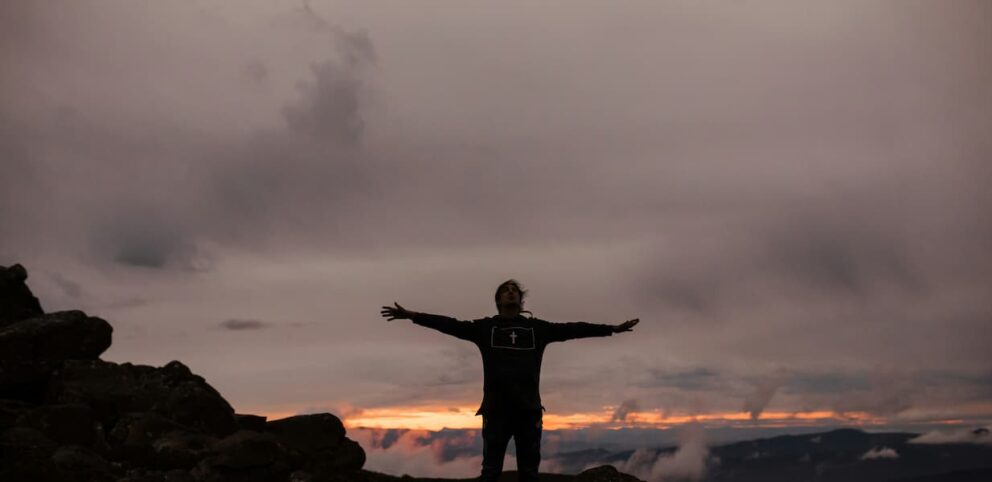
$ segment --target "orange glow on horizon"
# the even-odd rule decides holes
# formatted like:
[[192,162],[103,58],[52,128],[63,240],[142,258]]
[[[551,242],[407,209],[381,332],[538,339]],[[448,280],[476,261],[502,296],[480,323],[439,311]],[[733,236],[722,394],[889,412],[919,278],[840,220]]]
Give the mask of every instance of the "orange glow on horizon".
[[[754,421],[747,412],[722,412],[702,414],[677,414],[669,415],[658,412],[631,412],[624,421],[612,421],[613,407],[605,407],[602,411],[565,414],[545,413],[543,426],[547,430],[577,429],[588,428],[617,429],[627,427],[664,429],[693,422],[715,425],[745,425],[766,427],[791,426],[807,426],[818,422],[839,421],[855,425],[871,425],[885,423],[884,419],[863,412],[841,413],[830,411],[790,412],[778,411],[764,412]],[[439,430],[443,428],[456,429],[478,429],[481,425],[481,419],[475,415],[475,407],[440,408],[442,407],[395,407],[364,410],[359,414],[343,419],[347,428],[389,428]]]
[[[899,418],[892,419],[863,412],[840,412],[825,410],[803,411],[764,411],[754,420],[748,412],[668,413],[657,411],[629,412],[624,421],[612,421],[615,406],[605,406],[599,411],[568,413],[544,413],[544,426],[545,430],[570,430],[592,428],[611,430],[625,428],[666,429],[693,422],[709,426],[767,428],[807,427],[830,423],[854,426],[869,426],[900,422]],[[436,431],[444,428],[455,429],[480,429],[482,418],[475,415],[476,405],[418,405],[414,406],[399,406],[368,409],[353,409],[334,414],[341,418],[346,428],[404,429]],[[268,420],[275,420],[301,414],[300,410],[292,410],[292,406],[278,406],[266,410],[248,411],[239,413],[255,413],[266,416]],[[934,413],[926,419],[927,423],[952,424],[965,422],[959,416],[950,416],[946,413]],[[992,413],[992,406],[982,406],[981,413]]]

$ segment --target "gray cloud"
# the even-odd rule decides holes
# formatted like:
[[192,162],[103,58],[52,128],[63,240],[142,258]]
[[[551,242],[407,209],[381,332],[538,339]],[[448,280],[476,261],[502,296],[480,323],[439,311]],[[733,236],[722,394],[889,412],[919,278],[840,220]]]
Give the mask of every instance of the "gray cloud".
[[852,206],[850,212],[833,214],[802,212],[784,221],[768,236],[765,260],[773,272],[812,288],[852,295],[865,296],[867,291],[882,283],[892,284],[915,295],[923,294],[923,282],[905,251],[907,247],[897,234],[885,234],[885,227],[867,223],[857,215],[858,206]]
[[[989,392],[979,373],[992,361],[981,331],[987,323],[987,288],[992,281],[992,224],[988,217],[988,63],[977,48],[988,36],[970,20],[988,15],[985,3],[961,3],[953,7],[861,5],[705,7],[695,16],[670,6],[645,4],[623,12],[580,1],[564,12],[540,5],[524,17],[504,5],[478,10],[450,4],[441,17],[402,15],[405,7],[313,2],[294,8],[254,2],[238,8],[162,4],[145,10],[125,3],[109,8],[5,1],[0,32],[2,62],[19,66],[0,77],[0,261],[60,274],[134,338],[113,348],[122,356],[175,358],[156,351],[174,350],[193,360],[208,348],[178,335],[198,329],[172,319],[225,319],[232,303],[254,318],[273,319],[291,308],[305,326],[265,342],[232,336],[229,365],[203,362],[217,379],[248,399],[317,396],[302,387],[269,390],[281,381],[238,379],[239,353],[307,353],[303,379],[317,380],[344,355],[321,346],[370,342],[393,345],[389,358],[348,373],[320,396],[378,403],[429,400],[430,389],[446,407],[476,397],[481,371],[476,352],[429,358],[420,349],[441,341],[371,324],[379,298],[410,297],[417,308],[481,315],[491,310],[491,284],[520,275],[535,290],[528,306],[551,318],[613,321],[620,311],[642,317],[638,332],[598,344],[578,342],[551,356],[546,385],[568,395],[561,405],[591,411],[616,402],[601,395],[617,389],[646,408],[739,410],[760,413],[771,401],[791,408],[862,410],[899,416],[972,401]],[[70,285],[46,279],[42,302],[75,303]],[[787,384],[762,389],[751,383],[780,366],[791,367]],[[622,375],[606,369],[621,351],[645,358]],[[908,374],[896,383],[877,377],[893,365]],[[955,375],[938,384],[927,370]],[[582,49],[592,30],[604,40]],[[281,366],[265,376],[297,372]]]
[[896,459],[900,457],[894,449],[887,447],[874,447],[860,457],[861,460],[882,459]]
[[752,420],[756,420],[768,405],[778,389],[786,383],[789,375],[784,371],[779,371],[774,374],[754,382],[754,391],[745,398],[744,405],[744,411],[748,412]]
[[[477,476],[481,457],[481,438],[478,431],[464,430],[448,430],[433,432],[418,430],[397,430],[359,429],[349,431],[349,436],[355,440],[366,449],[368,459],[366,464],[371,470],[397,474],[407,474],[423,477],[458,477],[463,478]],[[507,462],[511,467],[515,463],[513,455],[509,454]]]
[[249,319],[229,319],[220,323],[220,326],[226,330],[235,331],[258,330],[268,328],[270,324],[262,321]]
[[683,370],[675,370],[667,368],[650,368],[646,370],[651,376],[638,382],[641,387],[669,387],[687,391],[712,390],[719,389],[724,383],[719,373],[715,369],[704,367],[696,367]]
[[257,60],[251,61],[244,64],[242,68],[242,74],[248,79],[254,82],[259,83],[264,82],[269,75],[269,71],[265,64]]
[[166,213],[159,209],[142,209],[135,206],[121,206],[116,212],[105,220],[105,224],[95,225],[92,229],[91,240],[94,252],[99,253],[117,263],[127,266],[158,269],[175,268],[200,270],[209,268],[209,261],[198,250],[195,244],[191,242],[189,228],[176,221],[166,218],[173,213]]
[[697,424],[689,424],[682,427],[678,448],[672,453],[647,449],[639,449],[634,452],[629,459],[618,465],[618,469],[623,472],[632,474],[650,482],[658,482],[666,480],[699,480],[705,477],[709,452],[706,444],[704,428]]
[[935,430],[920,435],[908,441],[908,443],[915,444],[957,444],[962,443],[985,444],[992,444],[992,438],[988,427],[980,427],[976,429],[960,428],[955,429]]
[[301,99],[299,103],[288,105],[283,111],[291,130],[310,136],[319,141],[328,141],[336,144],[353,145],[360,141],[364,128],[364,122],[360,116],[358,93],[361,82],[357,79],[351,77],[349,70],[340,67],[332,62],[325,62],[311,66],[315,82],[300,84]]
[[611,417],[611,422],[620,422],[625,421],[630,412],[639,410],[638,402],[634,399],[625,399],[615,410]]

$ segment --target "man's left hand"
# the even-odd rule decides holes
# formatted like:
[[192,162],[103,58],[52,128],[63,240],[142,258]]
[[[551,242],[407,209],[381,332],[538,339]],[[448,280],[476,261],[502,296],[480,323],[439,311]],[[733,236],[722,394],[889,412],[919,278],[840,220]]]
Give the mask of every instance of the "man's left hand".
[[635,318],[624,322],[618,325],[613,325],[613,332],[616,333],[632,331],[633,326],[639,323],[639,319]]

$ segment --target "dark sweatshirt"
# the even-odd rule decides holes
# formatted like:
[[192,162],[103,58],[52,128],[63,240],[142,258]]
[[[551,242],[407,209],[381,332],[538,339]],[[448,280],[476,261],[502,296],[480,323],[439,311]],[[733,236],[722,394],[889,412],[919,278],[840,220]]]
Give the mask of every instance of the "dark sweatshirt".
[[610,336],[613,332],[613,326],[581,322],[554,323],[535,318],[528,318],[521,315],[514,317],[495,316],[471,321],[461,321],[446,316],[418,313],[412,318],[413,322],[474,343],[480,350],[483,359],[484,377],[484,398],[476,415],[519,410],[543,410],[539,393],[540,371],[544,349],[550,343],[585,337]]

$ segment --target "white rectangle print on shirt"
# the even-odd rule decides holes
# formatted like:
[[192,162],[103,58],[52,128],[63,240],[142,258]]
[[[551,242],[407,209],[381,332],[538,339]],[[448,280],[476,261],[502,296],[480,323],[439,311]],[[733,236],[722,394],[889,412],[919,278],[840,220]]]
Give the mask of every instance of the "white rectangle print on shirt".
[[496,348],[525,350],[531,350],[535,349],[535,340],[533,327],[492,327],[491,342],[491,347]]

